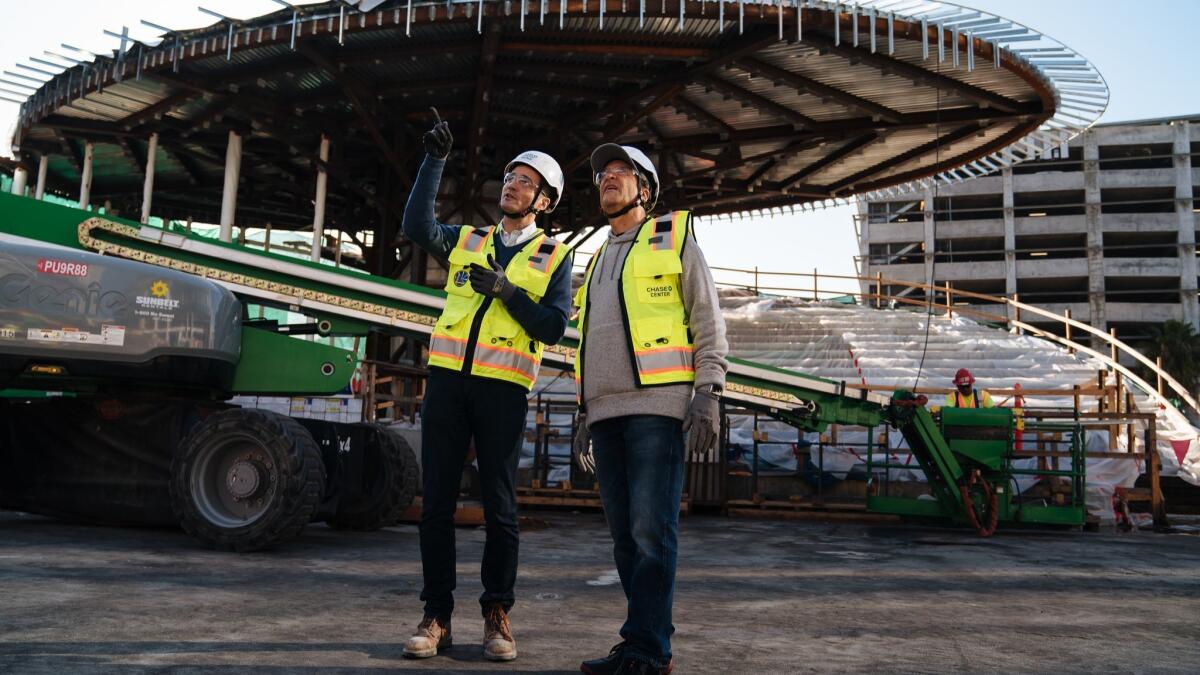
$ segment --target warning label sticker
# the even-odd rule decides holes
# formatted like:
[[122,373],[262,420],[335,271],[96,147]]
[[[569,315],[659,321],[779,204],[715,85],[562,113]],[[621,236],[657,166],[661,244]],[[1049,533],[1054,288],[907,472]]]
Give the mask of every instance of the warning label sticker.
[[125,341],[125,326],[103,325],[101,333],[92,333],[72,328],[52,329],[40,329],[32,328],[28,330],[28,339],[32,341],[51,342],[70,344],[79,344],[117,346],[123,346]]

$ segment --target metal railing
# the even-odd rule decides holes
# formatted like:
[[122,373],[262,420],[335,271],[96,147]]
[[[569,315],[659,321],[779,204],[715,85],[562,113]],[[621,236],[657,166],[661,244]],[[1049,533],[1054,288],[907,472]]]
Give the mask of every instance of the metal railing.
[[[1155,362],[1116,337],[1115,329],[1105,332],[1072,318],[1069,310],[1062,315],[1019,301],[1019,294],[1012,297],[985,294],[956,289],[950,284],[934,285],[887,278],[878,273],[874,276],[826,275],[817,271],[800,273],[712,267],[713,272],[744,274],[748,283],[717,281],[718,287],[743,288],[758,293],[764,292],[787,294],[812,301],[837,297],[854,297],[860,304],[877,308],[903,306],[925,309],[930,312],[951,316],[956,313],[983,322],[1021,331],[1059,344],[1074,352],[1081,352],[1093,357],[1126,380],[1146,392],[1177,423],[1191,425],[1173,405],[1166,392],[1170,391],[1199,415],[1200,406],[1193,394],[1162,368],[1161,358]],[[1119,362],[1123,354],[1149,369],[1156,381],[1154,386]],[[1082,331],[1108,346],[1108,355],[1072,338]],[[1029,323],[1029,315],[1038,316],[1037,321],[1062,326],[1064,336]],[[773,282],[768,285],[761,284],[763,278],[781,278],[803,280],[800,285]],[[991,312],[966,303],[1003,306],[1003,313]],[[821,289],[821,280],[844,282],[836,288]],[[846,281],[857,282],[859,288],[853,291],[844,286]]]

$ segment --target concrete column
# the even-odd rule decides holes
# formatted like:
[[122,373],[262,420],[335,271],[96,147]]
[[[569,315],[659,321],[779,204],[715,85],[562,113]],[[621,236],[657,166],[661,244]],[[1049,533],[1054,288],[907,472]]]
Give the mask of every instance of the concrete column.
[[90,193],[92,178],[94,146],[90,141],[85,143],[85,148],[80,191],[79,208],[83,209],[87,209],[90,201]]
[[219,235],[220,240],[224,242],[232,242],[232,230],[236,207],[236,202],[242,152],[242,138],[237,132],[230,130],[228,139]]
[[35,193],[35,199],[42,200],[44,196],[48,169],[48,156],[43,154],[39,159],[39,164],[37,182]]
[[[1010,297],[1018,292],[1017,285],[1015,247],[1015,220],[1013,187],[1014,183],[1012,169],[1007,167],[1002,170],[1003,194],[1004,246],[1005,254],[1005,294]],[[1015,308],[1010,305],[1007,310],[1009,320],[1016,318]]]
[[11,188],[11,193],[20,196],[25,196],[28,179],[28,172],[24,167],[19,167],[14,170],[13,177],[13,182]]
[[322,163],[318,168],[316,183],[315,208],[313,234],[313,243],[311,249],[311,259],[315,262],[320,260],[324,227],[327,187],[327,173],[323,164],[328,162],[330,141],[327,136],[322,135],[319,148],[319,158]]
[[149,140],[147,150],[142,209],[140,223],[147,223],[150,216],[155,173],[156,156],[158,140],[158,133],[151,133]]
[[926,187],[923,193],[924,253],[925,281],[931,285],[935,284],[933,277],[934,268],[935,236],[935,190],[931,187]]
[[856,198],[857,214],[860,223],[859,234],[859,253],[862,263],[859,267],[857,274],[865,280],[860,281],[860,292],[865,294],[872,292],[873,283],[865,279],[874,275],[870,260],[870,241],[869,204],[866,198]]
[[[1085,212],[1087,235],[1088,290],[1090,318],[1090,325],[1107,333],[1104,269],[1103,236],[1101,205],[1101,191],[1099,185],[1099,153],[1095,129],[1090,129],[1084,133],[1083,163],[1085,200]],[[1093,348],[1104,351],[1106,347],[1103,341],[1093,335],[1092,344]]]
[[1174,131],[1173,146],[1173,157],[1175,173],[1175,208],[1178,224],[1178,240],[1180,264],[1180,301],[1182,309],[1182,320],[1188,322],[1196,329],[1200,329],[1200,308],[1197,297],[1197,271],[1195,231],[1195,215],[1193,211],[1193,173],[1190,154],[1190,123],[1184,119],[1170,123]]

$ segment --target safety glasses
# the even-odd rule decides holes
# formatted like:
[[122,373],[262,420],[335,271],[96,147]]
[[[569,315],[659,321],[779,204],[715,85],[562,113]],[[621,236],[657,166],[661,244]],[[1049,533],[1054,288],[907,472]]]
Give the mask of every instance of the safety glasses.
[[606,178],[611,176],[619,178],[629,176],[638,176],[637,171],[631,167],[624,165],[619,165],[609,169],[604,169],[595,173],[594,178],[594,185],[599,186]]
[[507,186],[515,181],[520,186],[528,190],[533,190],[537,188],[538,184],[526,176],[513,172],[505,173],[502,179],[503,184]]

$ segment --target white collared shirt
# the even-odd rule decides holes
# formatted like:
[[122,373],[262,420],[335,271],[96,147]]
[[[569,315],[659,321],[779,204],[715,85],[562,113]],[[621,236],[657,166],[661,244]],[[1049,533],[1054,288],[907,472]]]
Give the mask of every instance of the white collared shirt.
[[534,237],[540,231],[535,222],[531,222],[529,225],[519,230],[510,233],[504,229],[503,225],[497,225],[499,237],[504,245],[511,248],[526,242]]

